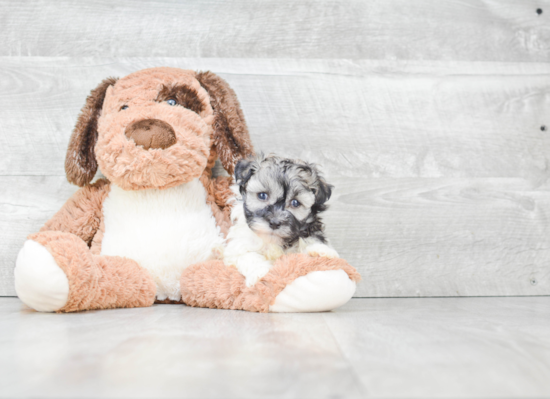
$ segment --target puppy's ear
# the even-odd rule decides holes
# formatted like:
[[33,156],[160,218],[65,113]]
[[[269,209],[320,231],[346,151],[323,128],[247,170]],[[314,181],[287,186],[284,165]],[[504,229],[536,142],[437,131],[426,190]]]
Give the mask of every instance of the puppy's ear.
[[316,165],[314,164],[307,163],[311,174],[314,179],[313,185],[313,189],[315,196],[315,205],[322,205],[330,199],[332,192],[333,186],[327,183]]
[[65,162],[65,168],[67,179],[69,182],[82,187],[89,183],[93,178],[97,170],[97,163],[94,150],[98,137],[97,127],[107,89],[116,83],[117,78],[107,78],[100,83],[98,87],[91,91],[91,94],[87,97],[85,105],[82,109],[70,139]]
[[319,176],[318,179],[318,186],[315,193],[315,202],[317,205],[321,205],[328,201],[331,197],[332,191],[333,186],[329,184],[325,181],[323,177]]
[[249,135],[247,126],[241,109],[235,93],[223,79],[211,72],[197,72],[196,77],[202,87],[210,94],[210,102],[214,112],[213,133],[213,142],[220,160],[224,168],[232,175],[236,164],[239,159],[248,157],[253,154],[253,147]]
[[234,176],[235,174],[235,180],[236,184],[240,187],[242,193],[246,184],[250,178],[254,173],[256,169],[255,165],[258,163],[253,159],[249,158],[247,159],[242,159],[238,161],[235,167]]

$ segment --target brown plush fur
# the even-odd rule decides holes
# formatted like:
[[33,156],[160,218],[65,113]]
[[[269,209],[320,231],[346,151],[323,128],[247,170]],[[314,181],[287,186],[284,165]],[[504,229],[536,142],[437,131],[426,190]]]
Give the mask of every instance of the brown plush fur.
[[44,246],[54,258],[57,264],[65,273],[69,282],[69,294],[68,303],[57,312],[71,312],[83,310],[152,306],[156,292],[156,286],[148,271],[142,268],[134,261],[126,258],[92,255],[83,241],[75,235],[68,233],[51,231],[39,233],[29,236],[29,239],[33,240]]
[[102,81],[98,87],[91,92],[86,101],[85,105],[81,111],[71,137],[66,155],[65,168],[66,174],[68,181],[78,186],[83,186],[92,180],[97,170],[97,163],[94,150],[98,137],[97,128],[97,122],[101,112],[107,88],[116,83],[116,78],[109,78]]
[[199,96],[197,90],[187,85],[163,85],[156,99],[157,102],[162,102],[171,99],[176,100],[178,104],[198,114],[204,111],[204,105]]
[[209,178],[208,176],[203,174],[201,181],[206,190],[207,198],[207,202],[211,207],[213,215],[216,221],[216,224],[220,229],[224,237],[226,237],[231,226],[230,214],[231,212],[231,206],[227,204],[229,200],[233,195],[230,187],[232,180],[230,177],[220,176],[213,179]]
[[230,188],[233,180],[232,177],[226,176],[219,176],[215,178],[212,178],[212,170],[215,164],[217,157],[217,153],[214,144],[211,149],[210,156],[208,160],[207,165],[200,179],[206,191],[207,196],[206,201],[211,207],[212,213],[216,221],[216,224],[220,229],[224,237],[226,237],[231,226],[231,218],[230,220],[231,207],[228,203],[230,199],[234,196]]
[[[102,116],[98,124],[99,137],[96,147],[96,154],[100,170],[109,180],[125,190],[137,190],[154,188],[163,189],[173,187],[200,177],[205,168],[210,151],[210,139],[212,127],[213,114],[208,93],[203,89],[195,78],[194,72],[171,68],[154,68],[136,72],[121,79],[115,85],[108,88],[106,93]],[[124,134],[125,129],[135,121],[157,119],[169,124],[175,132],[176,143],[165,149],[153,149],[147,150],[127,138]],[[182,106],[171,106],[166,103],[156,101],[160,90],[167,84],[184,85],[195,88],[204,108],[200,115]]]
[[104,215],[102,213],[101,220],[99,226],[99,228],[96,233],[92,241],[90,248],[90,252],[94,255],[100,255],[101,251],[101,247],[105,232],[105,230]]
[[249,139],[248,130],[245,121],[244,116],[239,104],[235,93],[223,79],[210,72],[199,72],[196,76],[201,85],[208,91],[212,99],[211,102],[215,117],[213,124],[214,128],[213,141],[218,151],[218,155],[223,166],[231,174],[233,174],[235,164],[239,159],[247,157],[253,154],[253,148]]
[[213,308],[243,310],[258,312],[268,312],[276,297],[286,286],[297,278],[314,271],[343,270],[347,273],[351,280],[356,282],[361,279],[360,274],[343,259],[313,258],[303,254],[294,254],[281,257],[267,275],[252,287],[246,287],[244,276],[239,273],[236,268],[225,266],[223,262],[217,260],[205,262],[191,266],[184,271],[181,278],[181,289],[183,302],[190,306]]
[[102,205],[104,200],[109,192],[110,185],[105,179],[101,179],[91,185],[86,186],[76,192],[63,206],[40,230],[41,232],[50,231],[59,231],[73,234],[79,237],[89,246],[90,246],[99,228],[102,217]]

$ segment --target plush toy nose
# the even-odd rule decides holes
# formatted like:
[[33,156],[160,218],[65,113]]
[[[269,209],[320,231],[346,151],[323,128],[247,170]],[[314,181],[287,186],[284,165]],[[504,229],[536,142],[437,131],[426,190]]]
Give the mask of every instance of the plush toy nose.
[[176,144],[176,137],[174,129],[167,123],[161,120],[155,119],[147,119],[134,122],[125,128],[125,134],[128,139],[133,139],[136,145],[141,145],[146,150],[151,149],[164,149]]

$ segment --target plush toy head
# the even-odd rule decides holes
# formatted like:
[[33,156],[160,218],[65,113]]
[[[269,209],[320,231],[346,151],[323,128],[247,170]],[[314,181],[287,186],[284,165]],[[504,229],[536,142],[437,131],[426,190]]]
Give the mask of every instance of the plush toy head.
[[127,190],[136,190],[153,188],[164,189],[188,182],[201,176],[207,166],[219,157],[225,169],[231,174],[237,160],[253,152],[244,118],[235,94],[225,81],[210,72],[199,73],[173,68],[152,68],[133,73],[121,79],[110,78],[103,81],[89,96],[78,120],[69,145],[65,165],[68,181],[82,187],[92,180],[98,168],[110,181]]

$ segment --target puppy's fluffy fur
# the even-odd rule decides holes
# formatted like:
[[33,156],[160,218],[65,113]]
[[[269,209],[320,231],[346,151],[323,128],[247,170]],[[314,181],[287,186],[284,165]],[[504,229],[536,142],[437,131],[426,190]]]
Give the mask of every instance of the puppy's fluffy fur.
[[325,203],[330,198],[332,186],[326,183],[315,165],[303,161],[284,158],[273,155],[265,156],[261,155],[256,158],[240,160],[235,169],[235,184],[233,188],[236,198],[231,215],[233,224],[227,236],[228,242],[223,255],[225,264],[235,266],[246,278],[247,285],[252,286],[268,272],[274,260],[286,253],[306,253],[312,256],[338,257],[337,252],[329,246],[323,232],[324,227],[319,214],[328,208]]

